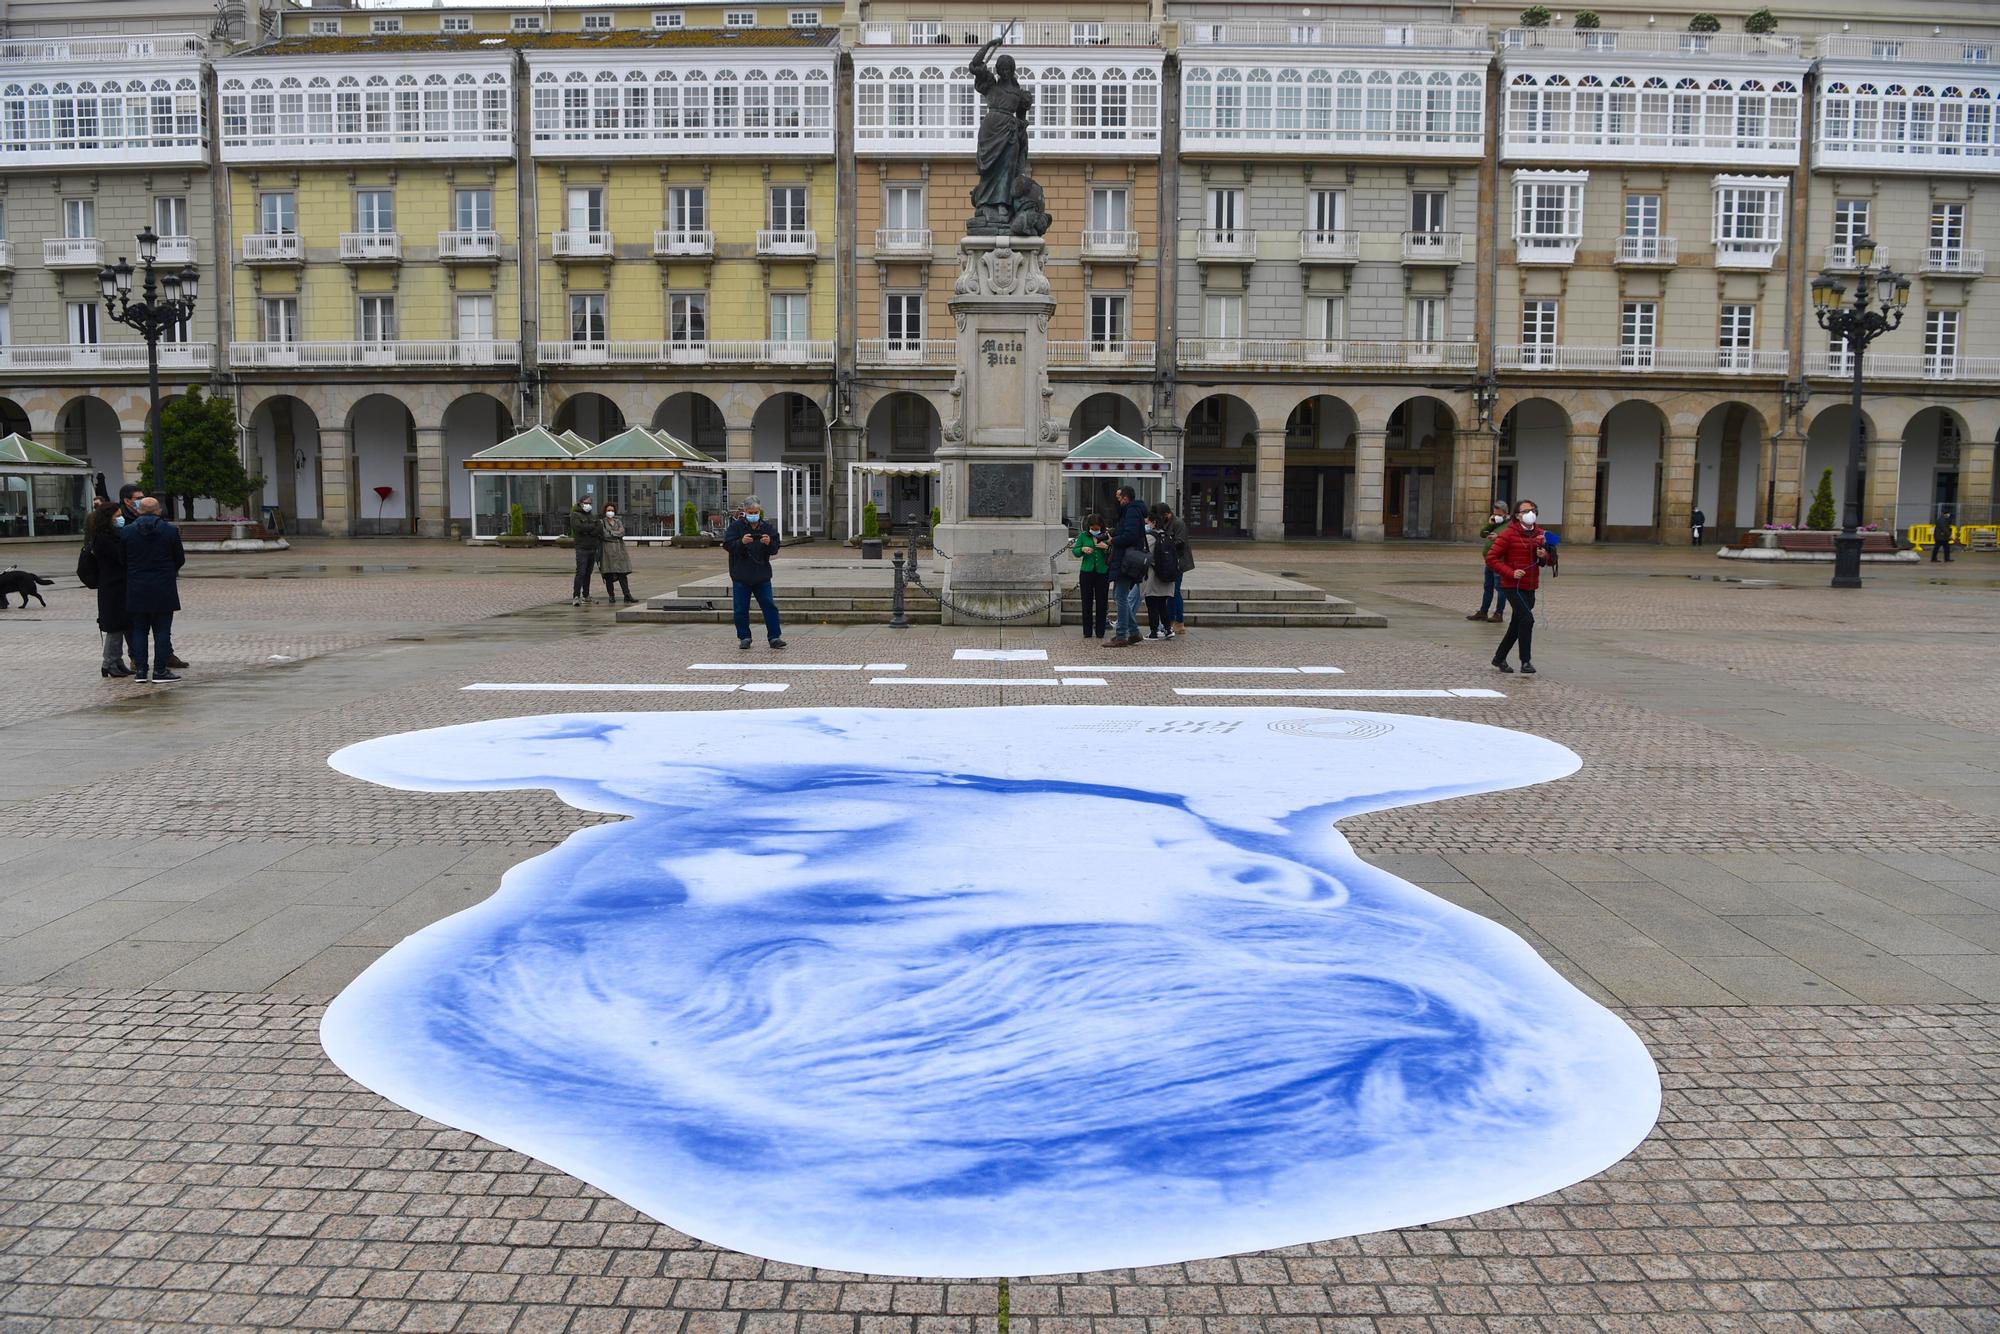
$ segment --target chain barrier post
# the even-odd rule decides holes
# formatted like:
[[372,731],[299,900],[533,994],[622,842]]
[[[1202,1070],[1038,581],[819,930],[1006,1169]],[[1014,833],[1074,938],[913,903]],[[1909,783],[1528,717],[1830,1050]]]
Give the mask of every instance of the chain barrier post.
[[892,617],[888,628],[904,630],[909,628],[905,607],[905,558],[902,552],[893,555]]

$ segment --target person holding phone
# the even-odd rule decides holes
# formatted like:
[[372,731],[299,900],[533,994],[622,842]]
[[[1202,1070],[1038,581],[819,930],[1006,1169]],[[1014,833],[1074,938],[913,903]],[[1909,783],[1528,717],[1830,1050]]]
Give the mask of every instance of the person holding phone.
[[773,594],[771,560],[782,544],[776,528],[764,520],[760,501],[754,496],[745,500],[741,514],[724,532],[722,544],[727,553],[732,584],[734,620],[741,651],[751,649],[752,641],[748,607],[753,596],[761,609],[770,647],[775,650],[787,647],[781,633],[779,612]]
[[1086,516],[1084,528],[1073,541],[1071,551],[1080,560],[1079,575],[1083,638],[1102,639],[1106,635],[1109,586],[1109,538],[1100,515],[1093,511]]

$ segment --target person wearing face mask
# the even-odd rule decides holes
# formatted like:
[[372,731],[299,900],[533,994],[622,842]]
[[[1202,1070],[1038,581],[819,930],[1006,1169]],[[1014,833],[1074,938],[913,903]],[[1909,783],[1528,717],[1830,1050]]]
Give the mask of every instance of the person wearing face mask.
[[[1489,621],[1497,623],[1504,619],[1499,608],[1504,602],[1498,573],[1486,563],[1482,555],[1483,583],[1482,600],[1478,610],[1466,618],[1472,621]],[[1479,535],[1485,550],[1490,551],[1494,535],[1509,523],[1507,506],[1502,502],[1496,500],[1490,508],[1488,520],[1480,527]]]
[[572,605],[588,605],[590,601],[591,576],[602,550],[603,524],[596,514],[593,498],[587,492],[574,506],[568,517],[568,534],[572,542],[575,556],[575,569],[572,592]]
[[1079,577],[1082,613],[1082,636],[1087,639],[1103,639],[1106,633],[1109,586],[1109,538],[1100,515],[1092,511],[1086,518],[1084,528],[1072,542],[1072,552],[1080,561]]
[[127,585],[125,551],[120,535],[126,520],[122,507],[106,498],[96,502],[87,527],[86,544],[92,558],[94,583],[97,599],[97,622],[102,638],[101,677],[124,678],[133,674],[125,664],[126,640],[129,623],[125,602]]
[[1495,667],[1506,674],[1515,670],[1507,662],[1508,652],[1519,643],[1521,673],[1536,674],[1532,659],[1535,599],[1539,584],[1539,570],[1547,556],[1547,533],[1539,527],[1537,507],[1532,500],[1521,500],[1516,507],[1516,518],[1496,533],[1485,557],[1489,568],[1498,574],[1503,597],[1513,612],[1507,631],[1492,660]]
[[606,589],[606,602],[609,606],[618,600],[615,592],[622,590],[624,604],[633,604],[636,600],[630,592],[629,579],[632,568],[630,551],[625,539],[626,531],[618,517],[616,503],[607,498],[601,519],[602,537],[599,569]]
[[782,546],[776,527],[764,521],[760,502],[753,496],[745,501],[741,515],[725,529],[722,544],[728,555],[732,585],[734,620],[740,649],[749,650],[753,644],[749,618],[749,604],[753,596],[761,609],[770,647],[775,650],[787,647],[782,637],[779,613],[772,591],[772,558]]

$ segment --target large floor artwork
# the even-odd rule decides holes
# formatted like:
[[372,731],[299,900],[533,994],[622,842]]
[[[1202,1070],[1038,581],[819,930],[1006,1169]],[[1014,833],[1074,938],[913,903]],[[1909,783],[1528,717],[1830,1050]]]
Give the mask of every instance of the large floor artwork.
[[1635,1034],[1553,971],[1517,936],[1358,859],[1334,822],[1363,811],[1549,782],[1580,766],[1573,752],[1533,735],[1429,717],[1289,708],[1057,707],[933,710],[860,709],[589,713],[517,718],[385,737],[340,750],[330,762],[346,774],[408,791],[550,788],[576,808],[624,815],[510,871],[492,898],[403,940],[335,1000],[321,1027],[325,1049],[346,1073],[399,1104],[553,1164],[694,1237],[783,1262],[908,1276],[999,1276],[1160,1264],[1419,1224],[1527,1200],[1603,1171],[1646,1137],[1659,1112],[1658,1072]]

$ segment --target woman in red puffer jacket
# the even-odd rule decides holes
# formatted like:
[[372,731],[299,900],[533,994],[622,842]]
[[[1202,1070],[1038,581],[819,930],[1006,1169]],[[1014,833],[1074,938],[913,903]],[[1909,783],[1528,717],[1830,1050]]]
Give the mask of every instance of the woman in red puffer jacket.
[[1488,566],[1499,576],[1502,596],[1513,611],[1507,631],[1494,656],[1493,665],[1506,674],[1515,670],[1506,662],[1510,648],[1519,643],[1521,673],[1535,674],[1532,656],[1535,599],[1539,584],[1539,568],[1546,560],[1546,533],[1538,524],[1537,506],[1530,500],[1521,500],[1516,504],[1515,519],[1496,533],[1486,556]]

